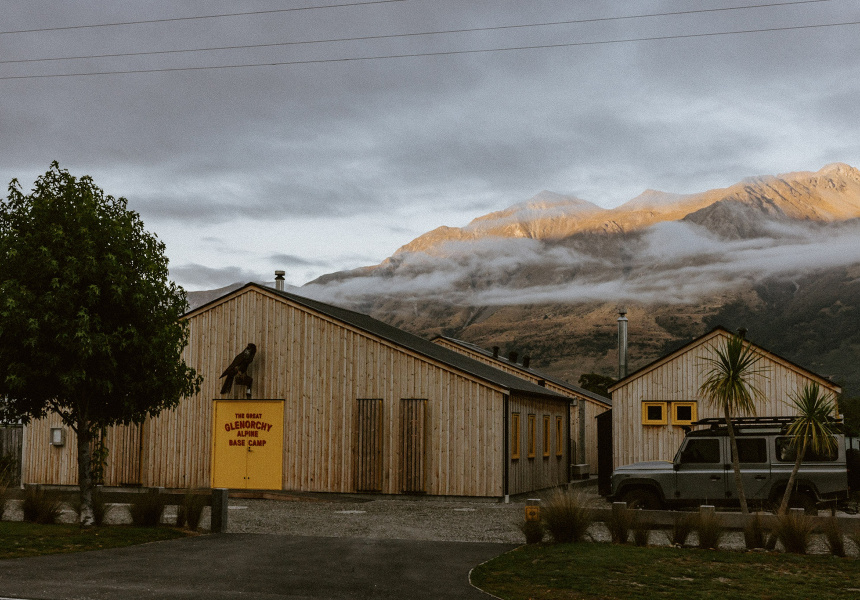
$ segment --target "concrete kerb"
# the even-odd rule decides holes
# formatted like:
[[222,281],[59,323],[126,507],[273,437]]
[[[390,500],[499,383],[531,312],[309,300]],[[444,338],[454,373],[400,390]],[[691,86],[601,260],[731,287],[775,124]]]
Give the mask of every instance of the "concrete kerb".
[[[699,508],[699,513],[710,513],[718,516],[723,527],[728,530],[737,530],[742,531],[754,518],[759,517],[764,528],[772,528],[777,524],[779,517],[773,513],[767,512],[751,513],[747,515],[737,512],[716,512],[715,507],[710,505],[704,505]],[[671,529],[674,525],[676,519],[684,515],[695,514],[689,511],[643,510],[635,510],[641,524],[653,529]],[[814,526],[814,531],[822,531],[829,520],[835,518],[844,532],[849,534],[860,533],[860,518],[855,517],[809,516]],[[606,522],[611,519],[613,511],[626,510],[626,503],[618,502],[606,508],[590,508],[591,519],[596,522]],[[802,509],[792,509],[792,512],[797,511],[802,513]]]

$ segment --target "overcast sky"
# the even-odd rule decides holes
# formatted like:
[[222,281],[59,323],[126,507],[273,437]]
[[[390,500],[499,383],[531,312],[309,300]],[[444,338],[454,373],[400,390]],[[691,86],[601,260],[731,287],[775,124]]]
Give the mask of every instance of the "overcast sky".
[[[288,283],[298,286],[324,273],[378,263],[415,237],[440,225],[463,226],[476,217],[526,200],[544,189],[576,196],[608,208],[624,203],[648,188],[685,194],[730,185],[747,176],[817,169],[833,161],[860,165],[860,25],[808,26],[860,22],[860,0],[830,0],[746,9],[618,19],[640,15],[771,4],[765,0],[634,1],[516,0],[355,0],[75,2],[32,1],[4,2],[0,40],[0,178],[5,186],[14,176],[27,191],[54,159],[75,175],[90,174],[108,194],[123,196],[167,246],[172,276],[188,290],[215,288],[236,281],[272,281],[274,269],[286,269]],[[268,47],[29,62],[24,60],[257,45]],[[60,77],[29,76],[256,64],[261,66]],[[334,5],[350,6],[201,19],[177,18]],[[698,34],[799,27],[769,32],[676,38]],[[102,27],[67,27],[150,20],[163,21]],[[407,35],[466,29],[470,32]],[[529,27],[510,26],[582,21]]]

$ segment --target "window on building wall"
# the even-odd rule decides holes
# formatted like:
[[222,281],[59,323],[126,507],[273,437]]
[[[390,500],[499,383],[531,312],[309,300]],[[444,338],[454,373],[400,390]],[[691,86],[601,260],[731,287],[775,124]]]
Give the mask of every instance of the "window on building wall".
[[667,425],[667,402],[642,402],[642,425]]
[[521,436],[520,413],[513,413],[511,419],[511,437],[510,442],[511,446],[511,459],[520,459],[520,444]]
[[549,458],[551,451],[551,419],[550,415],[544,415],[543,422],[543,454],[544,458]]
[[534,458],[536,455],[536,415],[530,414],[528,417],[527,446],[527,453],[528,458]]
[[560,458],[563,456],[563,443],[564,439],[563,432],[563,420],[562,416],[556,416],[556,456]]
[[672,417],[671,415],[673,425],[689,425],[697,420],[697,406],[696,402],[671,402]]

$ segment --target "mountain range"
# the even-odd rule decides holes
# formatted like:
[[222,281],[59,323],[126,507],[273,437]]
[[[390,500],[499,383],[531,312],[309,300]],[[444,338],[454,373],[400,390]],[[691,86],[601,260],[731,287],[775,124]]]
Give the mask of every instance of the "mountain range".
[[745,327],[754,342],[842,384],[847,393],[860,394],[860,375],[856,368],[860,355],[860,170],[839,162],[816,171],[750,178],[729,187],[684,195],[648,190],[617,208],[605,209],[578,198],[545,191],[524,202],[477,218],[464,227],[439,227],[413,240],[379,265],[324,275],[297,292],[351,308],[426,337],[442,334],[531,357],[533,366],[575,383],[583,372],[616,376],[616,307],[626,305],[630,322],[630,366],[636,369],[719,324],[729,328]]

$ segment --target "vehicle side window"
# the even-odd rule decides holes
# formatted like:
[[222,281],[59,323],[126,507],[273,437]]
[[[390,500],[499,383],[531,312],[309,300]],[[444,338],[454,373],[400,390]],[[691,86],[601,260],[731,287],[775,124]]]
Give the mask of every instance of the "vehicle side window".
[[[777,461],[794,463],[796,460],[796,447],[791,444],[793,438],[786,436],[776,438],[776,455]],[[818,453],[807,447],[804,457],[804,462],[818,462],[835,461],[837,458],[837,451],[832,452]]]
[[685,464],[695,463],[700,464],[705,463],[709,464],[721,462],[720,457],[720,448],[718,439],[689,439],[684,449],[681,454],[680,463]]
[[737,442],[739,458],[739,463],[768,463],[766,444],[766,438],[737,438]]

